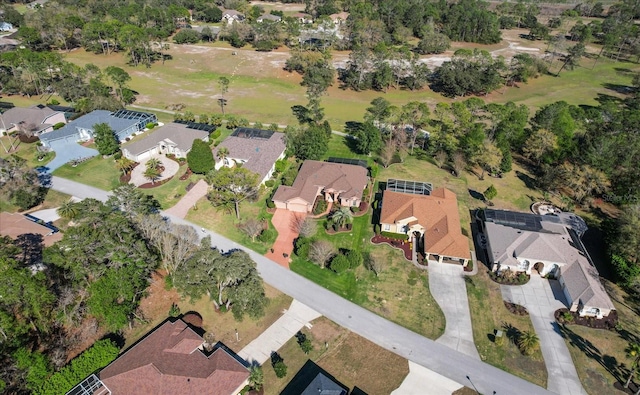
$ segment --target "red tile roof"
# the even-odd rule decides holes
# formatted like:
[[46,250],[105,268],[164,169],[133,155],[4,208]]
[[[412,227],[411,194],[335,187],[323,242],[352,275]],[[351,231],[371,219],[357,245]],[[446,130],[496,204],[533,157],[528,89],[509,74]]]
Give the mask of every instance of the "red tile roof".
[[411,217],[415,217],[420,225],[425,228],[424,234],[425,240],[425,251],[436,254],[452,257],[470,259],[470,251],[468,239],[461,232],[460,220],[457,203],[456,194],[445,188],[437,188],[432,191],[430,196],[400,193],[388,190],[384,190],[380,222],[382,223],[393,224],[401,220]]
[[202,337],[195,332],[181,319],[175,322],[166,322],[131,348],[100,372],[99,377],[111,391],[112,395],[142,395],[153,394],[174,395],[201,394],[232,395],[249,378],[248,369],[222,347],[218,347],[208,358],[199,348],[203,342]]

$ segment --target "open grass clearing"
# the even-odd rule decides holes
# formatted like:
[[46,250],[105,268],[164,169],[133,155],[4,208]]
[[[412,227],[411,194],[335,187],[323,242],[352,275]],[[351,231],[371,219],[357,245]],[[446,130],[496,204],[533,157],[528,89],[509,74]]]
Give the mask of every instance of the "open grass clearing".
[[92,186],[106,191],[110,191],[120,185],[120,173],[116,166],[113,157],[104,158],[98,155],[73,167],[69,164],[64,165],[54,171],[53,175],[68,179],[74,181]]
[[167,209],[173,206],[187,193],[186,188],[190,183],[195,183],[203,177],[194,174],[185,180],[180,180],[180,177],[184,174],[187,169],[187,165],[180,167],[178,171],[170,181],[157,187],[145,189],[139,189],[142,193],[154,196],[160,204],[162,210]]
[[[313,321],[311,330],[306,328],[302,331],[311,341],[314,348],[309,354],[304,354],[297,343],[295,337],[283,345],[278,352],[283,359],[288,368],[286,377],[277,379],[269,361],[264,364],[263,368],[265,380],[264,393],[268,395],[274,395],[279,394],[307,361],[311,360],[351,390],[357,387],[369,395],[387,395],[399,386],[409,372],[408,362],[404,359],[347,330],[339,326],[326,318],[322,317]],[[329,346],[325,349],[325,342]]]
[[538,385],[546,388],[547,372],[541,351],[537,349],[532,356],[524,356],[513,342],[505,338],[502,345],[497,344],[492,340],[496,330],[501,330],[505,323],[509,324],[521,331],[534,331],[533,326],[528,316],[518,316],[509,312],[503,304],[500,286],[489,278],[487,268],[480,263],[477,276],[467,278],[467,290],[473,330],[474,340],[480,356],[483,361]]
[[[37,143],[23,143],[16,139],[8,136],[2,136],[0,139],[1,144],[0,147],[0,158],[6,158],[10,156],[15,155],[25,160],[28,166],[34,168],[40,166],[44,166],[49,162],[55,158],[55,152],[48,153],[43,161],[39,161],[37,157]],[[14,142],[15,150],[11,150],[11,143]],[[6,147],[7,151],[4,151]]]
[[[619,322],[619,330],[609,331],[589,328],[577,325],[566,325],[561,327],[566,342],[583,386],[590,395],[609,394],[621,394],[625,393],[616,388],[616,382],[619,389],[628,377],[628,370],[632,361],[626,357],[625,349],[631,341],[640,341],[640,317],[637,312],[639,308],[636,301],[632,300],[626,292],[607,280],[606,287],[618,312]],[[635,382],[640,384],[640,380],[636,379]]]

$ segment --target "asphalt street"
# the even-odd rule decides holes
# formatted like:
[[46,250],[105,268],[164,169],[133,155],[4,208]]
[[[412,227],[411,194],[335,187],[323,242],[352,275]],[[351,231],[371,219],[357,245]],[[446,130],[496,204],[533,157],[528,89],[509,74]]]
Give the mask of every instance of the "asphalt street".
[[[242,249],[248,252],[257,265],[259,271],[265,282],[313,309],[340,325],[409,360],[434,371],[454,381],[488,395],[543,395],[554,394],[541,387],[431,340],[383,318],[325,289],[297,274],[217,233],[205,230],[188,221],[162,213],[175,223],[193,226],[201,236],[211,236],[213,246],[224,251],[235,249]],[[109,193],[92,187],[53,176],[52,189],[78,197],[106,200]],[[425,383],[425,395],[429,394],[428,383]]]

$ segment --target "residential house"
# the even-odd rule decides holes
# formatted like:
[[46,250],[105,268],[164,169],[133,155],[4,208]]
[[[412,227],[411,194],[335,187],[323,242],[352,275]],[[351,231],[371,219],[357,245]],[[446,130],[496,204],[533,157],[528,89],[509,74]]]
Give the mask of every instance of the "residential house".
[[225,22],[230,25],[236,22],[240,23],[244,21],[246,19],[245,18],[244,14],[240,13],[239,11],[233,10],[224,10],[222,14],[222,22]]
[[277,22],[281,22],[282,18],[280,16],[271,14],[264,14],[262,15],[256,19],[256,22],[261,23],[264,21]]
[[41,235],[45,246],[49,246],[62,239],[62,233],[59,232],[57,228],[49,224],[42,223],[42,221],[38,222],[38,219],[30,215],[25,215],[17,213],[0,212],[0,236],[7,236],[14,239],[21,235],[30,234]]
[[49,1],[47,0],[36,0],[27,4],[27,7],[31,9],[37,9],[42,7]]
[[5,22],[0,22],[0,32],[4,32],[13,30],[13,26],[11,23]]
[[534,273],[558,279],[571,311],[578,312],[582,316],[590,316],[601,318],[608,315],[615,308],[601,282],[599,274],[583,244],[581,238],[587,228],[583,220],[573,213],[562,213],[558,215],[541,215],[489,209],[485,209],[483,215],[482,227],[486,238],[487,256],[494,271],[510,270],[514,272],[530,274]]
[[334,24],[334,25],[339,26],[343,25],[347,20],[350,14],[347,12],[342,12],[338,13],[329,15],[329,17]]
[[62,142],[74,142],[87,141],[93,138],[95,124],[107,123],[115,133],[117,140],[122,141],[134,134],[143,131],[148,123],[158,123],[155,114],[126,110],[119,110],[115,112],[111,112],[106,110],[95,110],[65,125],[63,128],[43,134],[40,137],[42,144],[47,147],[51,147],[51,143]]
[[36,135],[48,132],[53,131],[53,126],[58,123],[66,123],[66,118],[64,112],[56,111],[48,107],[41,105],[36,105],[28,108],[18,107],[10,108],[0,115],[0,135],[8,134],[20,130],[28,130]]
[[[240,164],[245,168],[257,174],[261,183],[265,182],[271,178],[275,169],[275,162],[285,157],[286,144],[283,133],[264,130],[241,127],[238,128],[212,151],[216,162],[215,168],[219,169],[223,166],[232,167]],[[219,153],[223,146],[229,152],[223,159]]]
[[348,395],[349,389],[328,372],[309,359],[287,385],[279,395]]
[[308,160],[303,163],[292,186],[280,186],[272,198],[277,208],[298,212],[308,213],[312,211],[315,200],[319,196],[323,196],[326,201],[348,207],[356,207],[360,205],[363,191],[368,183],[367,170],[364,166]]
[[312,24],[313,22],[313,18],[311,15],[304,13],[297,13],[291,16],[296,19],[302,24]]
[[4,37],[0,37],[0,52],[4,52],[13,50],[17,48],[20,44],[20,41],[15,39],[9,38],[6,37],[8,36],[2,36]]
[[97,390],[114,395],[145,395],[152,394],[175,395],[200,394],[237,395],[248,383],[249,373],[246,362],[221,343],[208,345],[203,339],[200,328],[196,328],[180,319],[173,321],[166,321],[127,350],[98,374],[103,388]]
[[201,34],[203,33],[203,29],[208,28],[210,31],[213,39],[217,39],[221,30],[222,29],[218,26],[199,25],[201,26],[191,26],[191,29],[196,31]]
[[438,260],[439,262],[452,261],[466,266],[470,258],[469,239],[462,234],[456,194],[445,188],[437,188],[432,190],[432,184],[390,179],[387,183],[387,188],[383,191],[382,204],[380,216],[381,231],[406,235],[415,242],[416,250],[428,259]]
[[123,146],[122,152],[125,157],[136,162],[140,162],[155,155],[168,154],[172,154],[179,158],[184,158],[191,149],[194,140],[198,139],[209,142],[209,132],[192,128],[188,124],[170,123],[157,129],[147,136],[140,140],[129,143]]

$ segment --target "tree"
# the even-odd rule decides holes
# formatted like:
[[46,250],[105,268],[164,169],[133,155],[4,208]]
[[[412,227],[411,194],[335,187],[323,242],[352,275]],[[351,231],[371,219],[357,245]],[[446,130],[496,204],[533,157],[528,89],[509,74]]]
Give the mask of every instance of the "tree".
[[348,224],[353,223],[353,214],[349,208],[342,206],[331,215],[331,219],[333,223],[336,230],[339,228],[344,228]]
[[466,161],[463,153],[458,151],[453,154],[453,156],[451,164],[456,175],[456,177],[460,177],[462,173],[466,166]]
[[490,185],[484,192],[483,194],[485,198],[489,201],[490,201],[496,197],[497,195],[497,189],[492,185]]
[[73,199],[69,199],[69,200],[64,202],[58,207],[56,211],[58,215],[62,218],[71,220],[77,216],[78,212],[78,207]]
[[310,339],[309,340],[308,336],[300,331],[299,331],[295,334],[296,340],[301,349],[305,354],[309,354],[309,352],[313,350],[313,346]]
[[221,161],[223,164],[223,165],[227,164],[225,162],[226,159],[229,155],[229,150],[228,148],[223,146],[223,147],[218,148],[218,150],[216,154],[217,159]]
[[526,331],[521,333],[518,337],[518,346],[523,354],[527,355],[531,355],[536,350],[539,348],[539,339],[535,332],[531,331]]
[[357,152],[363,154],[367,155],[372,152],[377,152],[382,145],[381,131],[376,127],[372,121],[367,121],[363,123],[355,123],[355,125],[350,124],[350,134],[355,138],[354,142]]
[[397,153],[397,145],[392,139],[388,138],[384,142],[379,154],[379,159],[384,168],[388,168],[392,163],[396,153]]
[[201,248],[186,261],[173,275],[173,284],[183,295],[195,300],[205,295],[209,296],[217,309],[225,308],[233,311],[234,317],[239,320],[246,314],[253,318],[258,318],[264,314],[264,308],[267,302],[262,281],[257,271],[255,262],[244,251],[236,250],[229,254],[224,256],[210,247],[211,239],[205,238],[202,243]]
[[328,149],[328,144],[329,138],[324,130],[320,126],[314,125],[309,125],[309,127],[305,129],[298,129],[287,135],[287,145],[289,150],[300,160],[318,160],[325,154]]
[[426,32],[416,47],[416,51],[421,54],[439,54],[445,52],[450,46],[450,40],[446,35],[436,32],[431,29],[430,31]]
[[331,259],[329,268],[338,274],[340,274],[344,272],[349,269],[350,264],[348,259],[345,255],[341,254],[338,254]]
[[287,366],[282,358],[277,352],[273,352],[271,356],[271,363],[277,378],[282,378],[286,376],[287,372]]
[[151,181],[152,185],[160,178],[161,174],[161,172],[158,167],[152,166],[150,166],[147,162],[146,167],[146,168],[143,174],[145,178]]
[[547,154],[554,152],[557,148],[557,138],[555,134],[545,129],[538,129],[533,132],[523,145],[523,155],[529,159],[535,161],[539,166]]
[[131,79],[130,75],[126,71],[121,68],[114,66],[109,66],[105,69],[105,73],[115,86],[115,90],[119,99],[122,104],[128,104],[128,100],[125,100],[125,96],[124,92],[126,85]]
[[218,100],[219,106],[220,104],[221,111],[224,116],[225,113],[225,107],[227,103],[227,101],[225,98],[225,94],[228,92],[229,88],[230,80],[226,77],[223,76],[218,78],[218,85],[221,93],[221,97]]
[[301,237],[306,238],[312,237],[316,233],[317,229],[316,222],[311,218],[301,215],[294,215],[291,222],[291,229]]
[[483,149],[479,156],[478,161],[482,168],[482,174],[479,179],[484,179],[484,172],[487,171],[492,174],[498,174],[500,170],[501,163],[503,158],[502,151],[497,147],[490,140],[485,140],[483,145]]
[[21,210],[25,210],[35,206],[44,200],[47,190],[43,184],[43,179],[36,170],[28,166],[25,160],[14,154],[4,160],[0,161],[0,196],[11,202],[11,204],[18,206]]
[[633,360],[630,371],[628,379],[625,383],[624,388],[628,388],[633,378],[636,374],[640,365],[640,343],[636,342],[631,342],[625,350],[627,358],[631,358]]
[[129,159],[124,156],[122,156],[122,157],[116,160],[116,165],[119,170],[122,171],[123,175],[124,176],[134,168],[135,162]]
[[114,154],[119,151],[120,147],[115,132],[111,129],[109,125],[105,123],[99,123],[94,126],[94,141],[97,147],[98,151],[101,155],[110,155]]
[[207,173],[206,180],[211,188],[208,198],[214,206],[223,206],[227,204],[233,204],[235,209],[236,217],[240,221],[240,203],[245,200],[256,196],[258,192],[258,175],[245,168],[239,167],[228,168],[223,166],[219,171]]
[[320,267],[325,269],[326,265],[335,254],[336,252],[335,248],[331,242],[324,240],[317,240],[310,244],[309,253],[309,259],[320,266]]
[[215,163],[210,146],[205,142],[199,139],[194,139],[191,149],[187,154],[187,160],[190,170],[197,174],[206,174],[215,168]]
[[556,76],[559,76],[560,72],[566,67],[572,70],[579,64],[580,59],[584,56],[586,51],[584,43],[580,42],[575,45],[569,49],[568,53],[565,57],[565,60],[561,68],[557,72]]
[[196,44],[202,39],[201,34],[194,30],[190,29],[182,29],[174,35],[173,39],[176,44]]
[[256,237],[260,235],[264,229],[264,225],[263,222],[253,218],[250,218],[243,223],[239,225],[240,230],[244,233],[251,238],[252,242],[255,242]]
[[358,267],[363,263],[364,259],[360,251],[356,250],[349,250],[345,255],[347,258],[349,262],[349,267],[350,269],[354,269]]
[[615,223],[616,233],[611,243],[611,249],[613,253],[618,255],[631,264],[636,266],[640,265],[640,204],[627,204],[622,207],[622,212],[619,214]]
[[249,384],[254,390],[259,391],[261,390],[264,384],[264,374],[261,366],[252,365],[249,369],[250,374],[249,379]]
[[132,217],[140,215],[147,215],[157,213],[161,207],[159,202],[152,196],[144,193],[131,184],[124,184],[114,189],[106,204],[108,206],[115,210],[119,210]]

